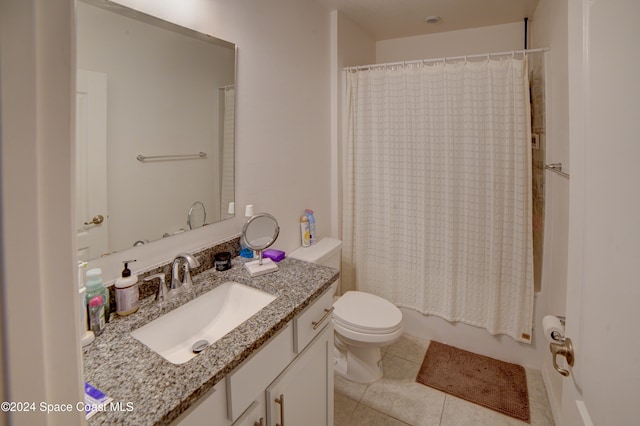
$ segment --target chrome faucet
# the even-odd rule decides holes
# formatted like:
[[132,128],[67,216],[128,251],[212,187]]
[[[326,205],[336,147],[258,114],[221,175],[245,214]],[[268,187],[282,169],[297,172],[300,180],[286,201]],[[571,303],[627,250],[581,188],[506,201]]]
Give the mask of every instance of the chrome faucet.
[[151,281],[157,278],[159,279],[159,285],[158,290],[156,294],[155,300],[161,303],[168,299],[173,295],[167,289],[165,282],[165,275],[162,273],[158,273],[145,278],[144,281]]
[[[191,270],[200,266],[200,264],[197,259],[190,254],[186,253],[182,253],[177,255],[173,261],[172,266],[172,277],[170,286],[170,290],[174,290],[179,288],[183,286],[187,286],[187,287],[192,285]],[[183,269],[183,278],[180,282],[179,273],[179,267],[182,260],[185,260],[186,262]]]

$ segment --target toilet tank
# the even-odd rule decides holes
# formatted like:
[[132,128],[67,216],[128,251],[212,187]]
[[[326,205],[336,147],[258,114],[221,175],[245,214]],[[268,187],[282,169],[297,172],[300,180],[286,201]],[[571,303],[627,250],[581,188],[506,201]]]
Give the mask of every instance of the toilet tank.
[[[300,247],[289,254],[288,257],[313,263],[328,266],[340,270],[341,268],[341,249],[342,243],[340,240],[331,238],[323,238],[315,244],[308,247]],[[339,293],[340,287],[340,280],[338,279],[335,284],[334,294]]]

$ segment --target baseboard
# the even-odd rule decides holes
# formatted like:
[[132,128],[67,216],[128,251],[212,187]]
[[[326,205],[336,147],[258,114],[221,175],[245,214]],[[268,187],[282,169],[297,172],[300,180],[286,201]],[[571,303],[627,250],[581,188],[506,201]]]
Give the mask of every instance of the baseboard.
[[560,425],[560,407],[561,395],[557,395],[552,384],[552,380],[551,378],[553,374],[558,374],[553,367],[550,362],[544,361],[541,371],[544,385],[546,390],[549,401],[549,403],[555,425]]

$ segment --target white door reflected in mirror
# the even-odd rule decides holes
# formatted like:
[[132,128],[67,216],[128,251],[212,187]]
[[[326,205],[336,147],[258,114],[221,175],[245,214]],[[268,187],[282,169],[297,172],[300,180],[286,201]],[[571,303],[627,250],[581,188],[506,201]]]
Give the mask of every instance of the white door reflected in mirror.
[[108,252],[108,230],[107,177],[106,167],[107,139],[106,135],[107,125],[107,76],[103,73],[77,69],[76,106],[76,212],[77,256],[79,261],[86,261],[99,257]]

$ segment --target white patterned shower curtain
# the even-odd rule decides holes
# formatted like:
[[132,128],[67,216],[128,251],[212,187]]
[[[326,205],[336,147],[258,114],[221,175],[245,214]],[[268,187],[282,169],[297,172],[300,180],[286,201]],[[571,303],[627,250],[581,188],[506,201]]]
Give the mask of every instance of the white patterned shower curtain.
[[506,334],[518,341],[530,343],[532,326],[533,298],[531,153],[530,113],[526,57],[511,56],[506,58],[383,67],[347,72],[347,128],[343,196],[343,289],[356,289],[379,295],[399,306],[484,328],[492,334]]

